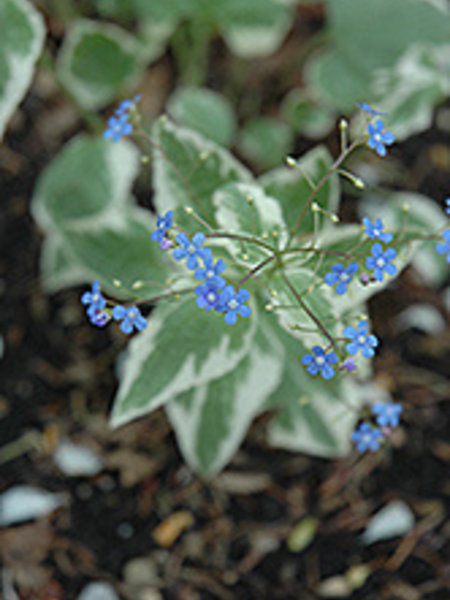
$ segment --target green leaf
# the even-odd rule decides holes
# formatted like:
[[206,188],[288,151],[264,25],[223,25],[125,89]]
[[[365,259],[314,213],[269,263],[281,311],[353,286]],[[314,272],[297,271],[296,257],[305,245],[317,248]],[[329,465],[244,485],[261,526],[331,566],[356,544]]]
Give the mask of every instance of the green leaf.
[[205,88],[186,87],[177,90],[168,100],[167,110],[171,117],[179,124],[194,130],[217,143],[223,145],[228,146],[232,144],[236,128],[236,119],[231,105],[224,96]]
[[26,0],[3,0],[0,4],[0,142],[3,136],[7,123],[24,96],[30,84],[33,74],[35,64],[41,52],[45,36],[45,29],[43,20],[39,12],[35,10],[32,4]]
[[117,222],[117,210],[129,204],[131,186],[139,170],[139,154],[135,147],[126,141],[118,144],[109,143],[101,139],[81,135],[71,140],[45,170],[38,180],[32,201],[32,210],[34,218],[44,230],[57,229],[80,222],[87,222],[88,226],[101,228],[107,222]]
[[159,213],[178,207],[190,206],[210,224],[214,224],[214,206],[211,198],[217,188],[234,181],[252,182],[252,174],[225,149],[191,130],[177,126],[163,116],[155,125],[154,132],[155,145],[154,156],[154,183],[155,193],[154,202]]
[[450,53],[450,45],[437,46],[417,44],[407,50],[392,68],[378,71],[375,79],[374,86],[377,91],[378,103],[389,115],[389,128],[395,132],[396,140],[401,141],[409,136],[430,128],[433,118],[433,106],[444,100],[450,93],[450,66],[448,62],[448,57]]
[[57,61],[57,72],[59,79],[82,107],[89,110],[95,110],[106,105],[121,93],[128,91],[137,83],[141,71],[140,56],[140,45],[134,37],[116,25],[98,22],[85,19],[78,19],[74,24],[66,36]]
[[222,469],[231,459],[241,443],[254,416],[261,412],[267,399],[279,383],[283,367],[283,347],[261,321],[258,325],[258,330],[252,342],[248,355],[230,372],[219,378],[194,388],[176,397],[174,401],[166,405],[166,410],[173,426],[182,452],[189,465],[203,476],[210,476]]
[[[262,176],[259,181],[267,194],[279,200],[282,208],[285,222],[291,227],[295,224],[311,193],[311,187],[302,173],[306,173],[313,184],[317,184],[329,171],[333,162],[332,157],[324,146],[318,146],[303,156],[297,162],[301,171],[292,168],[282,167],[270,171]],[[338,210],[340,189],[338,176],[334,173],[315,196],[315,202],[324,209],[334,213]],[[299,233],[312,233],[314,228],[314,221],[312,212],[308,210],[299,229]],[[331,221],[322,215],[317,215],[317,223],[319,228],[326,228],[331,226]]]
[[275,0],[231,0],[216,0],[212,7],[215,20],[232,52],[244,58],[251,58],[270,55],[277,50],[283,41],[291,25],[293,14],[293,7],[290,2]]
[[310,99],[308,95],[303,89],[295,88],[289,92],[283,100],[280,110],[282,115],[295,131],[304,136],[314,139],[318,139],[323,137],[330,132],[334,124],[334,120],[326,108],[318,105]]
[[359,417],[358,413],[362,403],[362,398],[356,385],[349,376],[336,377],[328,381],[309,375],[299,359],[309,352],[300,340],[295,339],[278,329],[279,338],[282,342],[286,352],[285,369],[282,376],[280,385],[269,398],[268,407],[282,409],[269,425],[268,440],[271,445],[293,451],[298,451],[322,457],[332,458],[345,455],[350,449],[350,436]]
[[267,169],[281,164],[292,147],[293,139],[293,134],[291,128],[285,123],[276,119],[268,117],[259,117],[246,123],[240,132],[239,136],[238,145],[240,152],[261,169]]
[[332,48],[313,55],[305,67],[305,76],[310,93],[335,111],[346,112],[355,108],[355,102],[362,101],[370,95],[371,87],[371,75],[370,71],[359,72],[350,61],[338,49]]
[[[99,229],[77,224],[63,229],[62,235],[67,248],[89,275],[88,280],[99,279],[107,293],[130,300],[134,298],[145,299],[161,294],[166,290],[167,280],[179,271],[179,267],[168,254],[161,252],[157,244],[150,240],[150,233],[155,227],[154,220],[148,211],[135,207],[117,213],[117,223],[107,222]],[[120,281],[120,287],[116,286],[115,281]]]
[[359,0],[329,0],[330,33],[338,49],[349,63],[362,73],[370,73],[374,68],[391,66],[410,46],[412,42],[430,42],[434,44],[445,44],[450,38],[450,23],[448,17],[448,7],[447,3],[425,2],[421,0],[379,0],[367,3]]
[[[127,142],[113,144],[97,139],[81,136],[72,140],[45,170],[38,181],[32,203],[32,212],[37,222],[50,236],[45,245],[41,260],[42,277],[47,289],[55,290],[73,284],[98,278],[109,293],[122,297],[147,297],[160,293],[168,276],[179,267],[150,240],[149,235],[154,228],[154,220],[150,213],[132,205],[131,188],[139,167],[139,156],[137,150]],[[118,289],[113,280],[121,280],[123,288]],[[137,290],[131,287],[138,281],[144,282]]]
[[[220,228],[229,233],[260,237],[266,240],[266,243],[275,248],[279,245],[283,246],[287,240],[287,232],[280,206],[277,200],[266,195],[260,187],[254,184],[236,183],[231,183],[217,190],[213,197],[213,202],[216,207],[216,220]],[[268,251],[254,244],[245,244],[244,251],[242,243],[230,239],[227,245],[230,249],[232,254],[239,260],[244,260],[245,264],[251,267],[268,256]]]
[[114,403],[111,421],[114,427],[121,425],[150,412],[169,401],[179,394],[218,378],[235,369],[248,352],[256,327],[257,315],[253,314],[249,319],[240,319],[238,323],[231,327],[225,324],[222,315],[202,311],[196,307],[194,297],[190,297],[176,304],[159,304],[153,312],[147,329],[131,341],[121,367],[121,383]]

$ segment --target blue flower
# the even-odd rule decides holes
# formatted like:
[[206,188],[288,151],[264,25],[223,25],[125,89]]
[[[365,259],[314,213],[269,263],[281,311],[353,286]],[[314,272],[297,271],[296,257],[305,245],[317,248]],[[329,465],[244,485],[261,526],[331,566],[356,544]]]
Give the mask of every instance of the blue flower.
[[97,312],[101,311],[106,305],[106,300],[100,291],[100,284],[98,280],[93,282],[91,292],[86,292],[82,295],[81,300],[82,304],[88,307],[86,311],[88,316],[91,318],[94,317]]
[[114,320],[121,321],[120,328],[124,334],[131,334],[134,328],[139,331],[141,331],[145,329],[147,325],[147,321],[141,314],[139,309],[135,306],[127,307],[119,306],[115,306],[112,313]]
[[348,358],[340,365],[339,370],[341,371],[345,370],[350,373],[358,369],[355,361],[352,359]]
[[387,403],[376,403],[372,405],[371,410],[374,415],[377,415],[376,420],[377,424],[381,427],[398,427],[400,420],[400,416],[403,410],[401,405],[393,402]]
[[126,99],[121,102],[115,112],[116,115],[120,116],[128,112],[131,108],[135,106],[136,103],[140,100],[142,96],[141,94],[137,94],[133,99]]
[[353,275],[359,270],[358,263],[353,263],[349,264],[346,268],[340,263],[338,263],[331,267],[331,271],[325,275],[324,280],[327,285],[332,286],[337,284],[335,290],[340,296],[346,293],[348,285],[352,281]]
[[209,249],[205,249],[203,257],[204,268],[198,268],[195,273],[195,278],[198,280],[208,280],[220,276],[220,274],[226,270],[226,265],[222,259],[219,259],[214,265],[214,262],[211,251]]
[[237,293],[232,285],[228,285],[224,289],[220,296],[219,302],[215,309],[221,313],[225,313],[224,320],[229,325],[233,325],[236,323],[238,314],[245,318],[249,317],[252,309],[244,304],[249,300],[250,296],[248,291],[242,288]]
[[371,358],[375,353],[374,349],[378,344],[378,339],[373,335],[368,333],[368,322],[362,319],[358,324],[356,329],[350,326],[345,327],[343,331],[343,336],[348,339],[353,340],[348,344],[346,345],[346,349],[349,354],[353,356],[357,354],[360,350],[363,358]]
[[94,314],[90,316],[90,322],[94,325],[101,328],[106,326],[106,325],[111,319],[111,318],[110,314],[104,311],[97,310]]
[[391,242],[393,238],[393,235],[384,231],[383,233],[384,225],[381,219],[377,218],[373,223],[368,217],[364,217],[362,221],[365,226],[364,232],[369,238],[374,239],[379,239],[383,242],[387,244]]
[[204,309],[208,312],[213,309],[217,308],[221,298],[220,288],[224,287],[225,281],[221,276],[216,276],[209,279],[204,283],[195,289],[195,293],[197,294],[196,303],[200,309]]
[[158,215],[157,218],[156,230],[151,234],[151,240],[156,242],[161,243],[165,237],[167,231],[172,227],[173,223],[173,217],[174,211],[172,210],[168,210],[165,215],[161,216]]
[[397,252],[392,248],[388,248],[384,253],[381,244],[377,243],[372,246],[371,253],[373,255],[366,258],[366,267],[371,270],[374,270],[374,278],[381,282],[384,278],[384,273],[390,276],[397,274],[397,268],[391,261],[395,259]]
[[327,380],[331,379],[335,375],[335,371],[331,365],[338,363],[338,356],[333,352],[326,354],[325,350],[319,346],[315,346],[311,349],[313,354],[308,354],[303,357],[301,362],[305,365],[307,365],[307,371],[314,376],[320,372],[322,377]]
[[193,270],[198,267],[198,258],[203,259],[206,250],[201,248],[206,239],[204,234],[200,233],[195,234],[191,242],[185,233],[179,233],[176,237],[176,242],[182,247],[174,249],[173,256],[176,260],[181,260],[187,257],[186,265],[188,269]]
[[447,254],[446,259],[447,262],[450,263],[450,229],[447,229],[443,231],[442,236],[444,240],[444,243],[441,243],[437,244],[435,248],[437,253],[442,255]]
[[445,199],[445,207],[444,209],[446,214],[450,216],[450,197],[449,197]]
[[393,144],[395,140],[394,134],[386,129],[385,125],[381,119],[377,119],[374,126],[370,121],[367,125],[367,131],[369,135],[369,138],[367,142],[368,146],[376,151],[378,155],[384,157],[387,153],[385,146]]
[[379,111],[371,107],[368,103],[364,102],[360,103],[356,103],[356,107],[357,106],[367,114],[371,116],[387,116],[388,113],[382,112]]
[[382,432],[377,428],[375,428],[364,422],[352,433],[351,438],[356,445],[357,450],[361,453],[363,453],[369,450],[373,452],[377,451],[380,447],[380,440],[383,436]]
[[108,121],[108,128],[104,131],[103,136],[106,140],[112,138],[113,142],[118,142],[123,137],[129,135],[133,132],[133,128],[132,124],[128,120],[128,114],[123,114],[111,117]]

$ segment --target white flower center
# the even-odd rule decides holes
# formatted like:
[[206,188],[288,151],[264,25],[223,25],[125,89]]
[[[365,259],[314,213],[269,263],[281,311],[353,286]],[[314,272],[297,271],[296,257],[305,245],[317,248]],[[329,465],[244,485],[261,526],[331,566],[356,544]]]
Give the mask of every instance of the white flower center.
[[236,309],[238,306],[238,302],[234,299],[233,299],[228,303],[228,307],[232,310]]
[[349,278],[349,276],[345,273],[343,273],[342,275],[341,273],[340,280],[343,282],[347,282]]
[[379,236],[380,232],[380,230],[376,229],[375,230],[374,228],[373,233],[375,237]]
[[207,294],[207,300],[209,303],[213,303],[215,301],[216,297],[216,296],[215,292],[212,292],[212,291]]
[[206,273],[206,278],[208,278],[208,279],[213,277],[214,276],[214,272],[212,270],[208,270]]
[[385,263],[385,259],[381,258],[379,258],[376,263],[379,268],[380,268],[384,267]]
[[128,318],[131,319],[135,318],[137,314],[136,311],[132,310],[128,313]]
[[365,336],[361,335],[358,338],[358,343],[360,344],[364,344],[366,340]]
[[189,254],[194,254],[196,250],[195,250],[194,246],[190,246],[187,251],[188,251]]
[[96,293],[92,297],[92,302],[96,302],[100,299],[100,295]]
[[381,134],[377,133],[373,135],[373,137],[376,142],[381,142]]
[[319,366],[323,365],[325,363],[325,359],[323,357],[319,356],[320,357],[316,357],[316,364]]

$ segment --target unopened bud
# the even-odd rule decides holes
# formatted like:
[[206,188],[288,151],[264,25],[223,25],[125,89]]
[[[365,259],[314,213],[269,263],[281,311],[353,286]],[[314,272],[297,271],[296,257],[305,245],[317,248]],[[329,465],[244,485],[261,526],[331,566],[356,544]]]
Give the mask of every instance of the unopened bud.
[[136,289],[135,290],[142,288],[144,286],[144,282],[141,280],[136,280],[132,285],[132,289]]
[[405,203],[402,204],[402,211],[407,212],[411,211],[410,210],[410,204],[405,202]]
[[265,310],[269,312],[273,311],[274,307],[272,304],[268,304],[266,305],[265,306]]
[[242,255],[242,260],[247,261],[249,260],[249,255],[245,253],[245,254]]
[[320,210],[320,206],[315,202],[314,201],[311,205],[311,210],[314,212],[319,212]]
[[253,204],[254,200],[252,196],[248,194],[248,195],[245,196],[245,198],[248,204],[251,205]]
[[330,220],[334,223],[338,223],[340,219],[339,218],[336,214],[332,213],[330,213],[329,218],[330,216]]
[[119,279],[113,279],[113,285],[116,287],[121,288],[123,284],[122,283]]
[[265,232],[261,234],[261,238],[265,240],[269,239],[267,238],[269,237],[267,232]]
[[194,209],[192,207],[188,206],[187,206],[183,208],[185,209],[184,210],[186,214],[191,215],[194,213]]
[[145,165],[149,163],[150,161],[150,157],[147,155],[141,155],[141,157],[140,159],[142,164]]
[[348,129],[348,122],[346,119],[342,118],[339,122],[339,128],[341,132],[346,132]]
[[285,159],[286,165],[292,168],[294,168],[296,165],[296,160],[293,158],[289,156],[288,155]]

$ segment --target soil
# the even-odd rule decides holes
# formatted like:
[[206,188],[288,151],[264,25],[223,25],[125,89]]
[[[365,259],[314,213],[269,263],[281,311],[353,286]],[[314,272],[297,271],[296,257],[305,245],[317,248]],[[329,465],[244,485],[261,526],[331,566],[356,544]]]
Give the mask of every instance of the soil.
[[[0,291],[2,298],[0,324],[5,350],[1,363],[0,420],[2,447],[0,451],[0,491],[21,483],[65,494],[68,503],[44,519],[4,528],[0,533],[3,597],[7,600],[72,600],[89,581],[109,581],[123,600],[312,600],[320,597],[357,599],[446,600],[450,597],[449,538],[449,501],[450,421],[448,381],[450,334],[432,335],[414,328],[399,332],[395,325],[398,313],[417,302],[434,305],[448,325],[442,289],[430,289],[411,268],[369,304],[375,330],[383,342],[374,364],[376,381],[405,406],[402,426],[393,433],[389,447],[375,454],[330,461],[274,450],[264,443],[265,415],[252,425],[245,442],[223,475],[204,482],[185,466],[162,410],[112,432],[108,427],[108,412],[116,387],[114,360],[125,341],[88,325],[79,301],[81,287],[45,296],[39,284],[39,252],[42,238],[29,213],[29,203],[37,177],[67,139],[83,128],[78,114],[44,74],[40,74],[12,123],[0,151],[2,204],[0,216]],[[445,195],[445,169],[440,158],[448,136],[435,126],[428,133],[410,139],[394,149],[394,157],[405,173],[401,186],[441,200]],[[415,514],[415,526],[407,535],[365,546],[360,537],[372,515],[391,500],[403,500]],[[96,476],[70,478],[57,469],[51,456],[59,439],[67,436],[101,453],[106,467]],[[318,519],[319,525],[309,544],[297,552],[289,549],[291,531],[305,518]],[[173,74],[170,57],[164,57],[149,73],[149,80],[169,81]],[[297,148],[307,148],[310,142],[298,138]],[[256,83],[265,89],[263,75]],[[145,190],[135,189],[143,199]]]

